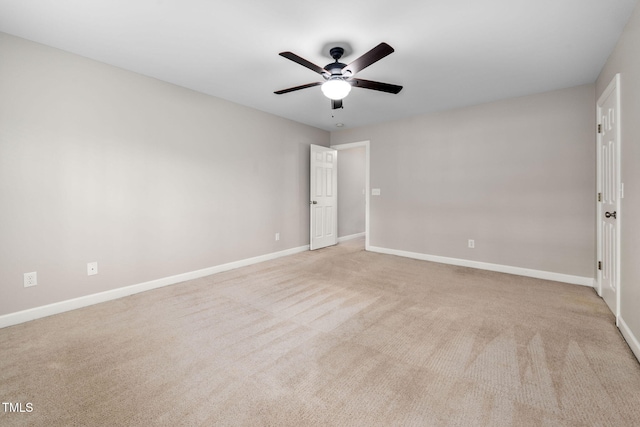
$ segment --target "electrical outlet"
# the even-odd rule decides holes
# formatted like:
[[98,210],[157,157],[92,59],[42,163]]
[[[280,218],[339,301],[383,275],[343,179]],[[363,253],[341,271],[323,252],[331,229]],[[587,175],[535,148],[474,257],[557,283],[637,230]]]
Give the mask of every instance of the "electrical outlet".
[[275,241],[279,241],[280,239],[280,233],[275,233]]
[[33,272],[29,273],[24,273],[24,287],[29,287],[37,285],[37,272]]
[[469,239],[468,242],[468,248],[475,248],[475,241],[473,239]]
[[98,274],[98,266],[97,262],[91,262],[87,264],[87,273],[89,276]]

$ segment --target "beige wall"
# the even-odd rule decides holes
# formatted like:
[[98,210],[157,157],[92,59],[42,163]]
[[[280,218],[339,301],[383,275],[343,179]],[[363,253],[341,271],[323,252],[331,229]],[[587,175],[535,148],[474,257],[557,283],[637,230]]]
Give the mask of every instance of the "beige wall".
[[344,237],[365,232],[365,195],[363,192],[365,188],[366,154],[366,148],[363,146],[338,151],[338,237]]
[[[329,133],[67,53],[0,33],[0,280],[0,315],[309,244],[308,195],[309,144],[329,145]],[[37,270],[39,286],[23,288],[23,273]],[[97,260],[100,274],[88,278],[85,264]],[[276,232],[281,234],[280,242],[273,239]]]
[[[593,84],[433,114],[360,128],[331,132],[331,145],[366,140],[371,141],[371,188],[380,188],[381,196],[371,196],[370,219],[370,245],[378,247],[430,255],[462,259],[585,277],[594,277],[595,223],[594,195],[595,191],[595,90]],[[467,249],[468,239],[475,239],[475,249]]]
[[596,92],[599,97],[617,73],[621,73],[621,148],[622,162],[621,171],[625,194],[622,200],[620,217],[621,223],[621,299],[620,316],[636,338],[640,340],[640,257],[640,119],[640,48],[640,7],[636,6],[635,10],[626,27],[615,49],[608,60],[597,81]]

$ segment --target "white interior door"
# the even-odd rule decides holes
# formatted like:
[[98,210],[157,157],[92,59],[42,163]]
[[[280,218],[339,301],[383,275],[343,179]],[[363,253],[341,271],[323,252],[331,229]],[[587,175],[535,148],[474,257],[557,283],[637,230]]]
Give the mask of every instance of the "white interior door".
[[311,144],[310,169],[310,249],[313,250],[337,244],[337,150]]
[[598,291],[616,317],[616,324],[618,320],[620,293],[619,285],[620,219],[620,116],[619,91],[619,74],[614,79],[599,99],[597,104],[598,124],[598,210],[597,214],[598,222]]

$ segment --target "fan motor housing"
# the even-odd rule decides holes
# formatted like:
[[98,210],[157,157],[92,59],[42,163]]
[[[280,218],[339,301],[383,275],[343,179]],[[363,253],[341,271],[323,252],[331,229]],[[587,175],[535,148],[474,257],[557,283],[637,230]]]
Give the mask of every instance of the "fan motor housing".
[[339,62],[335,62],[329,64],[324,67],[324,69],[330,72],[332,76],[338,75],[342,75],[342,71],[341,70],[347,65]]

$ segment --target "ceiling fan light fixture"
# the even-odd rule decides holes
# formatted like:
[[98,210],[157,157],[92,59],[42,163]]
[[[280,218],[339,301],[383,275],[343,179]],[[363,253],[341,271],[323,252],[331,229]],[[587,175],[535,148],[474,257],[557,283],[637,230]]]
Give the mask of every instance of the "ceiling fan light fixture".
[[339,100],[343,99],[348,95],[351,90],[351,86],[348,82],[343,79],[338,77],[339,78],[331,78],[321,85],[321,89],[324,95],[328,98],[334,100]]

